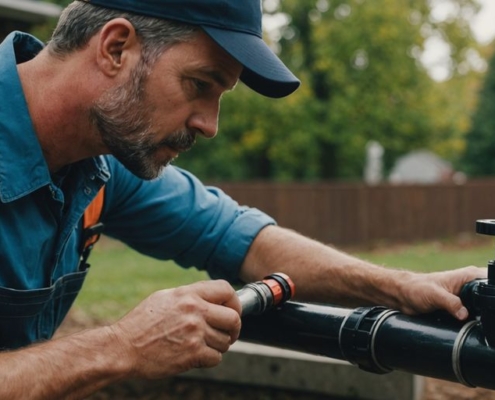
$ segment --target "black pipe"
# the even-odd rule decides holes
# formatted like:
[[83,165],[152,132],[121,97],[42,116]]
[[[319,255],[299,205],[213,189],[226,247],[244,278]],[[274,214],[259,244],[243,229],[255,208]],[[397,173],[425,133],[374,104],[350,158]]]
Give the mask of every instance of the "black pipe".
[[287,302],[282,307],[276,308],[261,315],[243,317],[241,336],[242,340],[264,344],[340,359],[345,359],[339,347],[339,331],[343,321],[352,310],[334,307],[292,302]]
[[[287,302],[269,310],[275,303],[271,302],[269,307],[259,307],[260,299],[254,299],[243,315],[242,340],[320,355],[348,361],[367,371],[381,374],[396,370],[462,383],[467,386],[495,389],[495,261],[491,259],[488,263],[488,279],[469,282],[461,290],[460,296],[472,319],[466,322],[462,322],[443,312],[411,317],[384,307],[366,307],[351,309],[322,305]],[[476,233],[495,236],[495,219],[476,221]],[[254,310],[259,311],[260,315],[251,315]]]
[[310,353],[348,361],[367,371],[377,373],[386,373],[396,369],[420,375],[461,383],[467,386],[495,389],[495,348],[488,345],[480,322],[476,319],[466,322],[461,322],[444,313],[435,313],[419,316],[408,316],[384,307],[370,307],[351,309],[323,305],[288,302],[261,315],[251,315],[243,317],[243,326],[241,332],[241,340]]

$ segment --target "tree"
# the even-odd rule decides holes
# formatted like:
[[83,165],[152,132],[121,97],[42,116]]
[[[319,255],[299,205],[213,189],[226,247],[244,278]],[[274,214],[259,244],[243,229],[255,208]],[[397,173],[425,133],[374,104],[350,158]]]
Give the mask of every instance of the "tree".
[[415,147],[431,147],[437,134],[444,136],[444,128],[452,129],[439,123],[438,114],[448,113],[450,107],[441,94],[446,91],[439,91],[439,85],[432,81],[419,59],[426,41],[433,35],[441,36],[451,47],[451,69],[454,76],[459,77],[459,67],[465,60],[466,50],[477,47],[463,17],[469,10],[476,11],[476,3],[472,1],[457,1],[457,13],[445,20],[432,19],[430,2],[422,1],[399,2],[392,0],[369,1],[361,0],[331,1],[322,0],[303,2],[295,0],[286,0],[281,3],[283,11],[292,16],[281,41],[282,53],[289,59],[294,59],[308,75],[308,81],[316,101],[322,103],[323,114],[319,118],[320,123],[325,124],[328,128],[324,137],[320,138],[322,146],[329,148],[324,157],[334,154],[335,162],[331,171],[322,171],[325,177],[357,177],[361,173],[366,141],[371,139],[379,141],[385,148],[386,165],[390,165],[397,156]]
[[495,53],[490,61],[489,68],[479,99],[478,106],[473,116],[472,127],[467,136],[467,146],[463,161],[463,166],[467,173],[472,176],[480,176],[495,175]]

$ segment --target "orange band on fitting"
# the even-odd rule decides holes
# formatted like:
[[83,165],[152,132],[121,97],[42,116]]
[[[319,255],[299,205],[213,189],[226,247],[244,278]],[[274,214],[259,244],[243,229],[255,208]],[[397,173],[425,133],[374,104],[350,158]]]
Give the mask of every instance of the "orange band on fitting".
[[273,295],[274,299],[273,301],[274,305],[275,305],[279,304],[283,297],[283,293],[281,285],[275,280],[273,279],[267,279],[261,281],[266,284],[270,289]]

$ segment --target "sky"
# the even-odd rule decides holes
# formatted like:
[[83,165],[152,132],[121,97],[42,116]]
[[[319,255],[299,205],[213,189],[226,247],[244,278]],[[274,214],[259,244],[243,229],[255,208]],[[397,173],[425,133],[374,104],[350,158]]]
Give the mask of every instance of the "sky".
[[478,40],[483,43],[487,43],[492,40],[495,36],[495,0],[478,0],[482,5],[483,8],[473,22],[473,30]]

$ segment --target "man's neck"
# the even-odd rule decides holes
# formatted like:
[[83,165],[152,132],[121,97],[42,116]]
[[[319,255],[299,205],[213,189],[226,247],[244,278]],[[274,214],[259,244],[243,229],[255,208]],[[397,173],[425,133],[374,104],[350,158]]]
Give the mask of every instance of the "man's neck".
[[83,70],[81,57],[76,56],[61,60],[49,55],[46,49],[33,59],[25,63],[18,65],[18,70],[31,118],[49,169],[53,173],[64,167],[80,160],[100,154],[104,148],[95,128],[90,122],[89,113],[89,106],[94,100],[94,95],[90,90],[94,86],[90,80],[85,80]]

